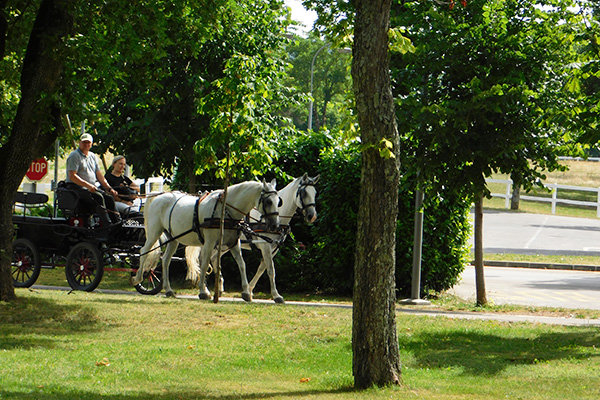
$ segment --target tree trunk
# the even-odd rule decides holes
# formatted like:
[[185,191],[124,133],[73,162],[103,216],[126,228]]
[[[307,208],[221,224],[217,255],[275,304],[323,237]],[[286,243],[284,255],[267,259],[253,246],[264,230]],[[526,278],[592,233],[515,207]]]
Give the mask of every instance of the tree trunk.
[[62,69],[62,61],[57,57],[56,50],[61,47],[64,36],[72,29],[72,19],[67,11],[72,7],[68,0],[43,0],[40,6],[27,48],[21,76],[21,96],[10,137],[4,146],[0,148],[0,219],[0,300],[9,301],[15,298],[11,267],[13,230],[12,221],[12,206],[14,197],[19,185],[28,169],[31,162],[53,143],[59,132],[56,128],[62,126],[59,109],[51,99],[53,93],[57,90]]
[[356,13],[352,71],[354,91],[363,146],[360,201],[358,221],[356,249],[352,339],[353,351],[353,371],[355,387],[361,389],[376,385],[399,384],[401,369],[395,319],[395,233],[398,209],[399,157],[384,158],[377,149],[384,138],[392,142],[394,154],[399,155],[399,140],[395,118],[393,98],[390,86],[388,50],[388,34],[390,1],[375,2],[358,0],[356,4]]
[[476,301],[478,306],[483,306],[487,304],[487,299],[485,286],[484,271],[483,248],[483,196],[480,195],[475,203],[474,228],[475,265],[476,283]]
[[510,208],[512,210],[517,210],[519,209],[520,197],[520,186],[517,182],[513,182],[512,193]]

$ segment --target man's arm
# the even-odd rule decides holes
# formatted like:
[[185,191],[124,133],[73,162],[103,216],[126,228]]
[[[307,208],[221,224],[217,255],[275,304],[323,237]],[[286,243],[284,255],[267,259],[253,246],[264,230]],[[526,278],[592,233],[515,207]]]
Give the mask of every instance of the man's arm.
[[69,170],[68,172],[70,181],[78,185],[88,189],[91,193],[96,191],[96,187],[92,184],[86,181],[77,175],[76,171],[74,170]]
[[100,170],[96,170],[96,175],[97,179],[103,187],[107,189],[107,192],[114,196],[117,196],[117,192],[113,189],[111,187],[104,176],[101,172]]

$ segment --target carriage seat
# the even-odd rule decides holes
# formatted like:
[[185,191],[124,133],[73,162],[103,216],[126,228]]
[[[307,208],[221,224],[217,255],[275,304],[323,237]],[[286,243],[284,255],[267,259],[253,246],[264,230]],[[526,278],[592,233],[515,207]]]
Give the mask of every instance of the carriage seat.
[[57,201],[57,206],[63,213],[66,219],[68,219],[70,224],[82,226],[90,226],[90,220],[96,213],[94,205],[81,200],[77,191],[67,188],[65,182],[62,181],[58,183],[56,191]]

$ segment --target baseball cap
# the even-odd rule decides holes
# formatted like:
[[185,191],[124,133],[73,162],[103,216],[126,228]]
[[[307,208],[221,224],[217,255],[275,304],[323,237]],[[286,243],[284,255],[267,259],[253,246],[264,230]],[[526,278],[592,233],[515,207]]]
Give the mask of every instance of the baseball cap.
[[80,141],[89,141],[93,143],[93,138],[91,134],[87,133],[85,133],[80,137]]

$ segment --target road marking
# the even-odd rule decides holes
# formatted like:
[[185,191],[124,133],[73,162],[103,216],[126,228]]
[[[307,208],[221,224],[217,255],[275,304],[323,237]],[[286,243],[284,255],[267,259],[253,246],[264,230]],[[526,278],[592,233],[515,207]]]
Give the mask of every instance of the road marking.
[[546,216],[543,221],[534,234],[530,239],[525,245],[524,248],[526,249],[530,248],[529,247],[536,239],[540,234],[549,218],[550,217]]
[[597,299],[591,296],[585,295],[578,293],[572,293],[571,292],[570,297],[574,298],[578,301],[583,302],[593,302],[597,301]]

